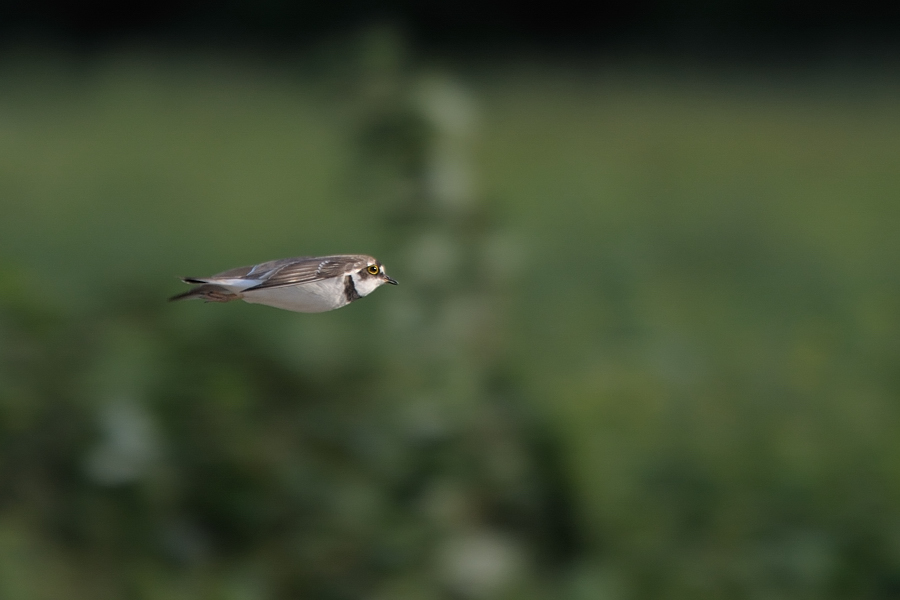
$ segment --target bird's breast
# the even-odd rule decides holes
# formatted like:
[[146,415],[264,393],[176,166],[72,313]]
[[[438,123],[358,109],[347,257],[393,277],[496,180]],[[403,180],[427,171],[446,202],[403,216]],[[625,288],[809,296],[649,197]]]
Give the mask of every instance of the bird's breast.
[[344,293],[344,284],[341,277],[322,280],[296,285],[292,285],[247,291],[242,293],[243,298],[246,302],[266,305],[291,311],[310,313],[323,312],[342,307],[348,303]]

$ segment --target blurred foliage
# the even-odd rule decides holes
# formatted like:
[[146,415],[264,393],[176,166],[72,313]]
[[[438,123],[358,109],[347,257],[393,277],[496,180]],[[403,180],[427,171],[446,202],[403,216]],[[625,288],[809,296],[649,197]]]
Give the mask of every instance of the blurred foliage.
[[[0,488],[0,598],[890,598],[900,590],[900,453],[896,360],[900,347],[898,90],[874,77],[745,74],[742,79],[631,66],[554,71],[520,62],[461,66],[466,82],[413,63],[391,30],[375,30],[318,64],[255,64],[211,56],[117,55],[85,65],[58,56],[8,55],[0,65]],[[245,305],[164,304],[179,274],[199,274],[282,256],[360,251],[376,254],[401,284],[332,314],[300,315]]]

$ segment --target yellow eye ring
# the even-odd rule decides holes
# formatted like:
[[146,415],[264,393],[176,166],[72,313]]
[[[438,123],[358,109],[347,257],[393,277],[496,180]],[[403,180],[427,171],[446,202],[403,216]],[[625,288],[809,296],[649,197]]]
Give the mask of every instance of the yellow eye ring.
[[378,265],[369,265],[366,269],[368,273],[372,275],[376,275],[378,274],[380,269]]

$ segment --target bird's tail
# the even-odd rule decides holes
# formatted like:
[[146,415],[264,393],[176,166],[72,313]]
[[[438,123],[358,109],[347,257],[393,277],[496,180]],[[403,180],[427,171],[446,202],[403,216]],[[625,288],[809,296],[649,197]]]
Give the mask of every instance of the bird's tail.
[[[207,302],[227,302],[239,299],[243,297],[238,293],[233,292],[222,286],[204,283],[195,287],[188,291],[169,298],[169,301],[175,301],[196,298],[202,299]],[[189,278],[185,278],[184,282],[195,283],[196,281]]]

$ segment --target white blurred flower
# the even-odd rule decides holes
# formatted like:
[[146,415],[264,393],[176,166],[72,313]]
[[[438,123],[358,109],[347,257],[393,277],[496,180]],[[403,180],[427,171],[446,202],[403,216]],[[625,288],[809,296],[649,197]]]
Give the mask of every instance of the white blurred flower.
[[477,115],[476,104],[472,95],[460,85],[449,77],[438,75],[433,75],[422,80],[418,87],[416,95],[420,107],[425,116],[431,120],[441,134],[456,137],[467,137],[474,132],[477,121]]
[[447,541],[439,551],[438,556],[439,571],[447,585],[460,595],[467,598],[488,598],[496,595],[515,580],[523,568],[523,558],[519,546],[509,537],[496,532],[481,530],[456,537]]
[[476,104],[471,94],[450,78],[441,76],[432,76],[423,79],[419,86],[416,96],[421,112],[433,125],[437,133],[430,157],[426,181],[430,195],[440,205],[450,209],[462,209],[470,206],[475,200],[475,169],[471,166],[469,140],[474,134],[476,122]]
[[101,409],[98,418],[103,438],[88,454],[85,467],[88,475],[98,483],[105,485],[119,485],[139,480],[158,458],[160,446],[158,434],[151,416],[144,407],[133,401],[121,400],[107,404]]
[[451,427],[439,401],[435,397],[424,396],[406,404],[403,416],[408,434],[416,440],[432,440],[441,438],[447,435]]

